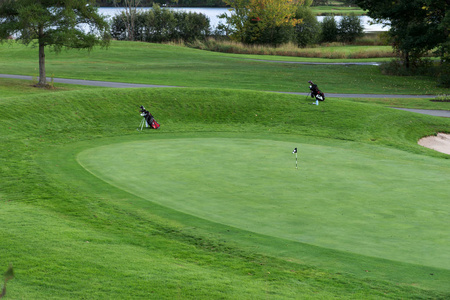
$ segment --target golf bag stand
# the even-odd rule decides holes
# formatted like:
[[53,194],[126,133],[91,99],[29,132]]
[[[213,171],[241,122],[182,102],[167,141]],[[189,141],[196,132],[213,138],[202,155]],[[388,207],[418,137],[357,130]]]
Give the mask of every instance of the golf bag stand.
[[140,124],[138,129],[139,129],[141,132],[145,124],[146,127],[148,127],[148,123],[146,121],[145,117],[143,117]]

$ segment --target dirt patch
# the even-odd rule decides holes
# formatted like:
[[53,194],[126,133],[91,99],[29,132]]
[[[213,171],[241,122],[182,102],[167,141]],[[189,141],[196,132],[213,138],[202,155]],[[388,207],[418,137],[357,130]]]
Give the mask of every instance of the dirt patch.
[[435,136],[431,136],[425,137],[419,140],[418,143],[420,145],[437,151],[442,153],[449,154],[450,156],[450,134],[440,133],[439,133]]

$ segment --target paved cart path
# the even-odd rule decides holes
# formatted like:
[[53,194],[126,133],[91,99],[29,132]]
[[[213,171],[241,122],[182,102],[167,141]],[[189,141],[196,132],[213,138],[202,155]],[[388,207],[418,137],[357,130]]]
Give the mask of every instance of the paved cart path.
[[[99,81],[87,80],[73,79],[57,78],[53,78],[53,82],[58,83],[94,86],[100,87],[123,88],[151,88],[172,87],[176,86],[161,85],[141,84],[125,83],[115,82]],[[0,74],[0,78],[22,79],[23,80],[32,80],[32,76],[15,75],[5,74]],[[52,78],[47,78],[47,82],[51,82]]]
[[[178,86],[143,84],[139,84],[115,82],[102,81],[84,80],[76,79],[54,78],[53,77],[53,82],[59,83],[94,86],[100,87],[121,88],[153,88],[176,87],[180,87]],[[326,96],[329,97],[356,98],[429,98],[434,96],[432,95],[405,95],[383,94],[339,94],[327,93]],[[399,108],[399,109],[425,114],[443,117],[450,117],[450,110],[430,110],[408,109]],[[7,78],[27,80],[32,80],[32,76],[0,74],[0,78]],[[300,95],[307,97],[308,93],[285,92],[271,91],[273,92]],[[46,79],[50,82],[52,78]]]

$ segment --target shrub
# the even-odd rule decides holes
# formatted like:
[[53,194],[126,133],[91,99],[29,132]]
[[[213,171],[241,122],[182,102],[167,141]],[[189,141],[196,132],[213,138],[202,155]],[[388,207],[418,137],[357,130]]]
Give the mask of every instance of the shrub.
[[[208,17],[203,14],[197,13],[177,11],[176,12],[169,9],[161,8],[155,3],[150,11],[140,12],[136,14],[134,30],[134,40],[149,42],[154,42],[158,43],[176,40],[183,40],[187,42],[191,42],[197,39],[205,39],[210,33],[210,22]],[[111,26],[111,33],[112,37],[118,40],[126,40],[128,36],[126,20],[124,11],[121,14],[114,16]]]
[[398,58],[392,60],[388,62],[385,62],[380,65],[380,69],[382,73],[386,75],[407,76],[419,75],[432,76],[436,76],[437,69],[434,67],[433,62],[429,59],[418,59],[413,61],[408,68],[405,64],[403,60]]
[[111,23],[111,32],[110,32],[113,39],[122,40],[126,40],[127,36],[126,25],[124,20],[125,14],[123,11],[122,13],[114,16]]
[[450,88],[450,62],[448,61],[444,61],[440,67],[439,65],[438,72],[438,77],[437,75],[438,82],[438,86],[448,88]]
[[320,31],[321,33],[321,28],[320,24],[310,8],[308,7],[300,6],[297,10],[295,18],[298,19],[303,19],[302,23],[296,25],[295,30],[295,38],[296,42],[299,47],[304,47],[315,44],[319,41]]
[[251,30],[247,31],[248,35],[246,36],[245,43],[254,44],[271,45],[275,47],[282,44],[290,42],[293,38],[294,32],[294,27],[285,25],[287,26],[279,26],[267,27],[262,30],[257,26],[251,26]]
[[142,41],[159,43],[173,40],[177,39],[177,31],[176,33],[177,21],[173,11],[166,9],[161,9],[158,5],[154,4],[151,10],[144,13],[144,20],[145,20],[143,32]]
[[203,40],[210,35],[210,22],[209,18],[204,15],[200,13],[186,12],[176,11],[174,15],[177,24],[175,29],[177,34],[177,39],[181,39],[187,42],[191,42],[199,39]]
[[340,41],[345,42],[353,42],[357,39],[356,38],[364,36],[364,29],[359,18],[353,14],[349,16],[343,16],[339,24],[338,34],[339,38]]
[[320,41],[323,42],[334,42],[338,40],[338,36],[339,32],[338,26],[334,18],[334,16],[328,16],[323,19],[321,26],[321,36]]

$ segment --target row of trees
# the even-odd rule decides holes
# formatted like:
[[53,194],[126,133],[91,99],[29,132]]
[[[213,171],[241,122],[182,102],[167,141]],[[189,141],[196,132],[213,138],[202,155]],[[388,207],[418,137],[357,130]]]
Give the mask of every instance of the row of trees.
[[[247,44],[266,44],[277,45],[289,42],[297,43],[300,47],[323,42],[333,42],[337,41],[352,42],[358,37],[363,35],[363,28],[358,17],[354,16],[345,16],[338,24],[333,17],[326,17],[322,23],[318,22],[316,17],[309,8],[307,3],[297,7],[298,2],[291,1],[269,0],[250,0],[248,5],[233,7],[234,11],[231,15],[224,14],[220,17],[225,20],[225,24],[221,23],[213,34],[217,36],[227,36],[237,41]],[[182,40],[190,42],[196,39],[205,39],[211,34],[209,26],[209,19],[203,14],[175,11],[154,5],[152,10],[140,11],[129,7],[120,14],[113,18],[111,30],[112,37],[119,40],[134,40],[150,42],[165,42],[175,40]],[[248,2],[243,0],[231,0],[236,4],[242,4]]]
[[353,15],[348,16],[343,16],[339,23],[335,19],[333,16],[325,17],[321,25],[321,42],[334,42],[338,41],[346,43],[351,43],[355,41],[358,37],[364,36],[364,29],[359,18]]
[[[138,0],[139,2],[138,6],[143,7],[152,7],[155,3],[162,7],[167,6],[190,7],[225,7],[226,3],[222,0]],[[118,6],[124,7],[128,4],[126,2],[130,0],[96,0],[97,5],[101,7],[105,7]],[[331,5],[331,0],[313,0],[311,5],[316,6]],[[343,5],[349,6],[350,5],[355,5],[355,0],[343,0],[341,1],[333,1],[333,4],[336,5],[336,2],[340,2]]]
[[[220,0],[140,0],[138,6],[141,7],[151,7],[155,4],[162,6],[167,6],[190,7],[225,7],[224,1]],[[128,0],[97,0],[97,5],[101,7],[110,7],[114,6],[125,7]]]
[[115,16],[112,21],[111,30],[112,37],[118,40],[132,40],[150,42],[163,42],[177,40],[183,40],[189,42],[198,39],[203,39],[210,35],[210,25],[209,20],[204,14],[181,11],[175,11],[167,9],[161,9],[159,5],[154,4],[152,10],[142,11],[135,12],[132,27],[129,22],[130,18],[125,10],[120,14]]
[[[95,5],[95,0],[0,0],[0,41],[6,40],[13,35],[26,44],[37,44],[39,51],[39,85],[46,85],[45,68],[45,48],[50,47],[59,52],[63,47],[92,49],[96,45],[108,45],[111,36],[109,24],[99,15]],[[354,0],[358,5],[368,11],[369,16],[391,26],[389,33],[402,65],[408,70],[419,63],[425,52],[433,50],[441,57],[440,75],[442,85],[450,86],[450,2],[446,0]],[[308,9],[313,0],[223,0],[235,10],[231,16],[224,16],[226,23],[223,28],[232,38],[247,43],[262,43],[279,44],[295,36],[299,45],[318,34]],[[209,22],[200,16],[168,14],[169,27],[160,25],[166,21],[166,12],[161,10],[142,18],[139,26],[135,27],[137,14],[130,1],[135,5],[141,0],[122,0],[130,2],[130,9],[121,20],[124,24],[126,38],[137,36],[142,40],[162,41],[162,32],[171,31],[170,37],[189,40],[208,34]],[[337,38],[344,40],[350,37],[356,32],[353,19],[344,19],[338,26],[324,22],[321,28],[323,41],[326,34],[334,31],[328,28],[336,27]],[[124,36],[122,30],[116,37]]]
[[266,44],[277,45],[288,42],[293,42],[302,47],[312,44],[337,41],[348,42],[352,42],[358,37],[363,35],[363,27],[358,17],[354,16],[345,16],[338,24],[333,17],[326,17],[322,23],[318,22],[310,7],[312,0],[224,0],[233,10],[231,15],[223,14],[219,17],[225,20],[225,24],[220,24],[218,29],[223,33],[232,39],[247,44]]

